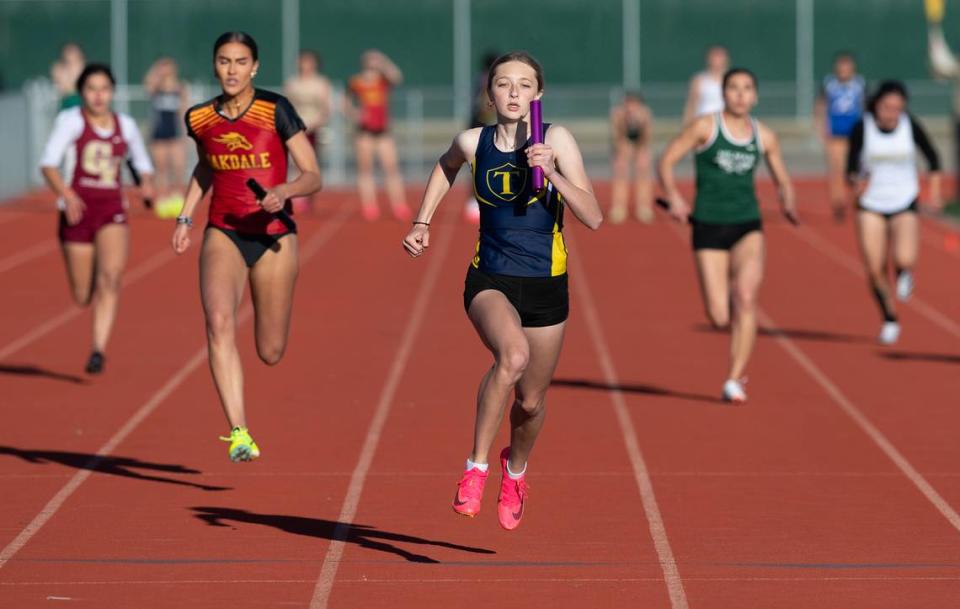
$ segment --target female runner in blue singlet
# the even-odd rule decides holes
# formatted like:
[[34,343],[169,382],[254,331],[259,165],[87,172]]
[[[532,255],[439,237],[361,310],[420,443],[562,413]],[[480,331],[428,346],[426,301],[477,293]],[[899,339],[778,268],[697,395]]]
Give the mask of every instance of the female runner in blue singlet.
[[[465,280],[464,304],[467,314],[495,361],[480,383],[473,448],[452,504],[455,512],[472,517],[479,511],[487,473],[487,458],[511,391],[515,394],[510,411],[511,443],[500,454],[502,477],[497,509],[501,526],[510,531],[519,525],[527,495],[525,476],[527,459],[544,422],[545,395],[559,357],[568,310],[566,263],[567,253],[562,234],[564,207],[568,207],[577,219],[594,230],[600,226],[602,215],[585,170],[578,144],[564,127],[545,125],[545,144],[530,142],[529,103],[543,94],[543,79],[541,66],[527,53],[515,52],[499,57],[490,68],[487,89],[497,113],[497,124],[461,132],[435,167],[428,182],[417,217],[403,244],[410,256],[419,258],[429,246],[429,222],[464,162],[474,168],[474,187],[480,206],[480,228],[476,251]],[[532,167],[542,167],[547,188],[536,192],[532,185]]]

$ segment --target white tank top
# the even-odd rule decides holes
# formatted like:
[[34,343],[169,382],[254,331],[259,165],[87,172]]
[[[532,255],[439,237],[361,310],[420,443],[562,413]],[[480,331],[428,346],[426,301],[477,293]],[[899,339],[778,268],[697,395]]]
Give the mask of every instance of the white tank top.
[[724,103],[722,91],[722,81],[715,79],[707,72],[702,72],[697,78],[697,101],[695,111],[695,116],[699,116],[718,113],[724,109]]
[[902,113],[895,129],[889,133],[882,132],[877,126],[872,116],[868,114],[864,115],[864,140],[861,158],[861,167],[868,181],[867,188],[860,200],[861,206],[867,210],[885,214],[899,212],[909,207],[916,199],[919,193],[918,174],[916,164],[916,151],[910,118],[907,113]]

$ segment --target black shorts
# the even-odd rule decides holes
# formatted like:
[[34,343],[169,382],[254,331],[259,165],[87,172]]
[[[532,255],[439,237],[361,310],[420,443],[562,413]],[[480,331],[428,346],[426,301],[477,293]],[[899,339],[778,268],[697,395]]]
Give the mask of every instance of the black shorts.
[[707,223],[691,220],[692,228],[692,244],[694,250],[708,249],[729,250],[748,234],[755,231],[762,231],[762,222],[760,219],[746,222],[733,224],[717,224]]
[[908,207],[892,212],[883,213],[865,208],[859,200],[857,206],[858,210],[862,212],[866,212],[882,216],[884,219],[889,220],[903,213],[918,213],[918,201],[914,200]]
[[521,277],[491,274],[480,271],[470,265],[466,276],[464,292],[464,307],[467,312],[475,296],[484,290],[495,290],[503,293],[518,313],[523,327],[543,327],[555,325],[563,322],[567,319],[569,311],[568,278],[567,274],[551,277]]
[[207,229],[218,230],[227,236],[239,250],[248,268],[252,268],[269,249],[278,249],[278,243],[282,237],[291,234],[297,234],[295,228],[285,233],[279,234],[247,234],[211,225],[207,225]]
[[387,127],[378,128],[363,126],[357,126],[356,131],[357,134],[365,134],[377,137],[389,135],[389,128]]
[[176,113],[172,112],[163,112],[158,115],[151,135],[154,141],[160,141],[173,140],[179,138],[179,121]]

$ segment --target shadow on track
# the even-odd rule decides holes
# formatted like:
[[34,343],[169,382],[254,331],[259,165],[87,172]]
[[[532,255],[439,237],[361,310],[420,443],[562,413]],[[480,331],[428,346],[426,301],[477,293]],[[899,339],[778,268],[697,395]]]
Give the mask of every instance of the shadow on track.
[[[769,328],[760,326],[758,330],[758,336],[775,338],[780,336],[796,340],[843,343],[863,343],[876,344],[876,338],[872,336],[798,328]],[[696,332],[711,333],[728,333],[727,329],[718,329],[708,324],[697,324],[692,327]]]
[[[340,526],[339,522],[315,518],[272,514],[261,514],[244,510],[224,507],[192,507],[196,517],[204,521],[211,526],[222,527],[230,527],[228,522],[268,526],[288,533],[324,539],[333,540],[336,529]],[[396,555],[410,562],[439,564],[441,561],[400,548],[392,543],[402,543],[420,545],[426,545],[479,554],[496,554],[491,550],[460,545],[448,542],[427,539],[400,533],[379,530],[369,525],[351,524],[344,541],[365,548]]]
[[960,364],[960,355],[954,354],[932,353],[893,351],[879,351],[878,356],[888,359],[899,361],[915,361]]
[[198,474],[202,472],[181,465],[152,463],[133,458],[108,455],[104,456],[85,453],[49,450],[27,450],[6,446],[0,446],[0,456],[5,455],[16,457],[33,464],[45,464],[54,463],[77,469],[89,470],[93,472],[155,482],[192,487],[207,491],[231,490],[230,487],[207,485],[143,473],[134,470],[144,470],[174,474]]
[[6,374],[9,375],[38,377],[67,382],[75,384],[89,384],[88,380],[82,377],[50,370],[33,365],[24,365],[0,364],[0,375]]
[[716,396],[673,390],[653,385],[624,383],[618,384],[612,384],[600,381],[580,379],[557,378],[552,380],[551,386],[593,390],[612,391],[617,390],[625,393],[658,396],[706,402],[714,404],[723,404],[722,400]]

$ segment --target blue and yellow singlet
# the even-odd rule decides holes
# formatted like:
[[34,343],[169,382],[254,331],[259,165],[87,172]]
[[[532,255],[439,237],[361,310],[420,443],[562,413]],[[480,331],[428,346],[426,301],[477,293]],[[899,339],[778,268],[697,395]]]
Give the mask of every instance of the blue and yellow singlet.
[[[532,144],[529,140],[522,148],[509,152],[500,151],[494,144],[495,126],[485,126],[481,131],[473,166],[474,188],[480,209],[480,230],[472,266],[485,273],[523,277],[544,277],[559,276],[566,273],[567,251],[562,235],[564,203],[558,191],[546,180],[546,188],[538,193],[533,190],[531,173],[525,151]],[[545,133],[550,124],[544,124]]]

